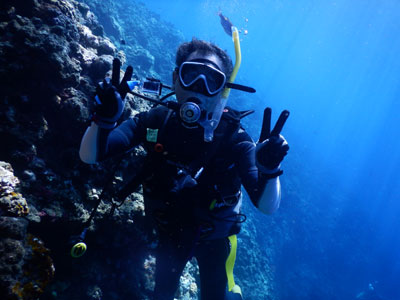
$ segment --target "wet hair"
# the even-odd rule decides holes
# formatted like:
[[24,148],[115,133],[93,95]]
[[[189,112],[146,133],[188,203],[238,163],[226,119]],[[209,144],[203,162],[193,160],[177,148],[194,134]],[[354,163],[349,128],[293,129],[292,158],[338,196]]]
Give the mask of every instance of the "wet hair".
[[214,44],[213,43],[193,38],[191,42],[186,42],[180,45],[177,51],[176,58],[176,66],[179,68],[182,63],[186,61],[190,54],[197,51],[201,54],[214,54],[218,56],[221,60],[223,64],[223,71],[228,79],[231,74],[233,70],[233,66],[232,61],[228,54],[223,50]]

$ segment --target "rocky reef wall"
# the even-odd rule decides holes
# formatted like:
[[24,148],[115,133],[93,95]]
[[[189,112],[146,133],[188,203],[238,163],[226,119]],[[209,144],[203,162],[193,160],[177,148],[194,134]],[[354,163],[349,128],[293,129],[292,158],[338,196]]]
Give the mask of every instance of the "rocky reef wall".
[[172,79],[171,73],[174,66],[176,50],[178,46],[184,39],[183,35],[171,25],[161,20],[160,16],[154,13],[150,14],[148,10],[142,2],[126,0],[117,1],[83,0],[95,14],[102,25],[105,33],[111,40],[116,45],[125,52],[127,58],[127,62],[134,67],[134,73],[141,77],[149,76],[161,79],[165,84],[170,84]]
[[[133,193],[122,207],[109,217],[110,205],[109,201],[102,201],[97,216],[98,222],[91,226],[87,235],[88,250],[84,259],[74,259],[69,255],[71,236],[79,235],[105,184],[105,178],[115,164],[114,160],[91,166],[79,162],[78,151],[81,137],[88,124],[95,85],[110,70],[113,57],[118,56],[125,64],[126,54],[117,48],[105,34],[102,26],[86,4],[74,1],[30,0],[26,1],[1,1],[0,8],[0,143],[0,175],[1,179],[0,218],[0,292],[2,299],[76,299],[146,299],[150,293],[154,266],[150,255],[154,245],[153,236],[143,217],[143,205],[140,193]],[[125,171],[132,176],[137,168],[135,157],[144,154],[140,149],[131,153],[130,158],[122,161],[120,169],[113,178],[115,184],[125,176]],[[149,108],[148,104],[129,95],[123,118]],[[137,67],[144,68],[148,65],[137,62]]]

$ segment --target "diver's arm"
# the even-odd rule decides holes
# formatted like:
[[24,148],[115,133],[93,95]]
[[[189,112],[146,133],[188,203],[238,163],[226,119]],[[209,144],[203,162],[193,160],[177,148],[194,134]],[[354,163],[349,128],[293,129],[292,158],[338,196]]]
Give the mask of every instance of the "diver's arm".
[[[264,190],[258,199],[258,206],[257,206],[259,210],[266,214],[271,214],[275,212],[279,208],[281,199],[281,187],[279,177],[267,179]],[[260,171],[258,176],[262,178],[263,175]]]
[[272,214],[279,208],[281,197],[281,189],[279,177],[269,178],[259,171],[255,162],[255,145],[253,141],[249,140],[245,140],[235,145],[234,151],[235,151],[236,162],[243,185],[249,196],[253,204],[262,212],[266,214]]
[[99,127],[95,122],[92,122],[86,131],[82,139],[79,152],[80,157],[82,161],[89,164],[93,164],[106,158],[126,151],[139,144],[143,139],[143,127],[141,124],[140,119],[135,117],[136,118],[131,118],[125,121],[119,126],[112,130]]
[[100,127],[94,122],[92,122],[90,126],[87,129],[85,133],[82,138],[80,146],[79,153],[80,159],[84,162],[89,164],[93,164],[97,162],[98,160],[98,139]]
[[121,62],[117,57],[113,61],[112,78],[106,78],[101,82],[97,84],[96,89],[95,104],[93,114],[93,121],[85,133],[82,139],[79,154],[82,161],[91,164],[95,163],[100,160],[117,153],[122,152],[128,149],[130,145],[135,145],[136,129],[135,123],[131,119],[126,121],[116,128],[117,122],[120,118],[123,112],[125,104],[125,97],[130,88],[128,84],[133,73],[133,66],[128,66],[122,80],[120,82],[120,72]]

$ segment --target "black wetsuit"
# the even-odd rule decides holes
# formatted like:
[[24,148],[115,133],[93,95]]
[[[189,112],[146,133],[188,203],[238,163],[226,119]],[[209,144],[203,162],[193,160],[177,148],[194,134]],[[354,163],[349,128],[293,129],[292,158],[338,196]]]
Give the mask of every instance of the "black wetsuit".
[[228,237],[238,233],[240,229],[240,223],[243,217],[240,213],[241,199],[241,184],[245,187],[253,202],[257,202],[266,180],[259,179],[254,157],[255,145],[251,138],[239,125],[240,120],[233,110],[225,111],[216,132],[213,142],[209,143],[204,142],[202,128],[186,128],[175,113],[163,107],[157,107],[124,122],[113,131],[103,130],[99,136],[99,151],[100,159],[124,151],[142,143],[148,151],[146,174],[143,181],[146,215],[151,215],[157,224],[159,236],[159,246],[157,251],[155,299],[173,299],[183,269],[190,257],[196,257],[200,270],[202,300],[216,300],[229,299],[226,290],[227,282],[226,261],[231,249]]

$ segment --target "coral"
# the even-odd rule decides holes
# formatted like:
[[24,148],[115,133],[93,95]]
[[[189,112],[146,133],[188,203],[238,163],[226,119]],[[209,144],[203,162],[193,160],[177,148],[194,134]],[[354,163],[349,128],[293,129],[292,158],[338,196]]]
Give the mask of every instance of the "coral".
[[152,291],[154,288],[154,284],[155,268],[156,260],[154,256],[150,255],[145,259],[145,260],[143,264],[144,269],[145,281],[145,288],[150,291]]
[[[97,0],[83,0],[98,17],[99,21],[103,24],[105,32],[115,44],[120,46],[126,54],[128,63],[134,66],[135,73],[141,77],[150,76],[158,78],[167,83],[171,81],[171,71],[173,70],[175,54],[177,47],[184,39],[183,35],[168,24],[161,21],[159,16],[149,12],[143,4],[126,0],[115,2],[111,5],[106,5],[103,1]],[[125,45],[121,44],[121,40],[124,40]]]
[[101,300],[102,298],[102,292],[100,287],[98,286],[90,286],[88,289],[87,294],[88,298],[92,300]]
[[1,216],[0,219],[0,228],[1,236],[4,237],[11,238],[17,240],[22,240],[25,236],[26,234],[27,220],[26,220],[22,218],[11,217]]
[[20,193],[16,192],[17,185],[19,184],[19,179],[13,175],[13,170],[11,165],[4,162],[0,162],[0,208],[5,214],[15,216],[25,216],[29,213],[29,209],[26,200]]
[[188,299],[195,300],[199,298],[197,296],[198,288],[196,281],[196,277],[198,281],[199,276],[199,272],[197,262],[194,260],[190,260],[192,261],[189,261],[184,270],[180,279],[179,294],[179,299]]
[[19,182],[18,178],[14,176],[11,165],[0,161],[0,192],[1,190],[0,206],[5,215],[0,217],[0,273],[1,277],[0,284],[0,292],[7,300],[16,299],[25,300],[36,299],[43,291],[46,286],[52,279],[54,275],[54,268],[50,253],[41,240],[27,233],[28,220],[20,217],[28,214],[27,204],[25,198],[20,194],[14,191],[18,188]]
[[36,299],[43,293],[44,289],[49,283],[53,279],[55,270],[52,259],[49,255],[50,251],[46,248],[41,240],[28,233],[26,240],[26,244],[28,251],[25,249],[25,262],[23,266],[23,275],[11,288],[12,294],[16,295],[18,299],[25,300]]

